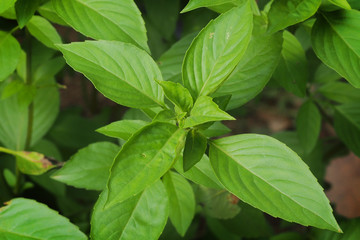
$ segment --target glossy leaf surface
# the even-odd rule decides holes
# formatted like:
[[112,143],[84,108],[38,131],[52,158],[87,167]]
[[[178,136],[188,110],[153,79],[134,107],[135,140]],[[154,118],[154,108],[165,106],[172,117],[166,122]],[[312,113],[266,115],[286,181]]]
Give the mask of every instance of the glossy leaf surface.
[[104,0],[100,1],[94,0],[52,0],[53,6],[57,14],[67,23],[76,30],[88,37],[98,40],[115,40],[134,44],[135,45],[148,51],[146,31],[142,17],[140,12],[133,0],[124,0],[120,1],[114,0]]
[[154,107],[159,105],[163,105],[163,93],[161,88],[154,80],[162,80],[161,72],[151,57],[144,51],[130,44],[113,41],[87,41],[82,43],[74,43],[58,46],[63,54],[68,64],[76,70],[84,74],[104,96],[124,106],[139,108],[145,108]]
[[46,19],[39,16],[33,16],[27,24],[27,28],[31,34],[32,35],[38,40],[46,46],[54,49],[57,50],[57,48],[54,44],[61,44],[62,42],[60,35],[57,32],[50,22],[49,23]]
[[277,140],[267,136],[254,134],[243,134],[224,138],[213,141],[210,146],[210,160],[217,176],[227,189],[238,197],[243,201],[273,216],[282,218],[291,222],[296,222],[306,226],[310,225],[335,231],[341,231],[332,213],[332,210],[322,188],[309,170],[308,166],[301,160],[299,156],[285,145]]
[[168,81],[158,81],[159,85],[162,86],[164,92],[166,97],[180,109],[184,112],[189,112],[193,105],[193,100],[188,90],[180,84],[179,83],[175,83]]
[[121,138],[119,139],[127,140],[136,132],[143,127],[148,124],[148,122],[141,120],[119,120],[121,121],[117,121],[105,126],[98,129],[96,131],[110,137]]
[[87,239],[86,235],[83,233],[67,219],[45,205],[32,200],[21,198],[15,198],[7,203],[7,206],[0,208],[0,238],[4,239],[19,240],[30,240],[34,239],[38,240],[59,239],[66,239],[83,240]]
[[313,27],[312,32],[312,42],[313,48],[316,54],[323,62],[341,75],[355,87],[360,89],[360,23],[360,12],[355,10],[343,10],[334,12],[323,14],[318,18]]
[[161,181],[157,181],[138,194],[122,202],[119,202],[109,208],[105,208],[107,189],[100,196],[95,206],[91,221],[91,235],[92,239],[125,240],[131,240],[135,239],[144,240],[156,240],[160,235],[167,221],[169,210],[169,203],[166,191]]
[[106,207],[110,207],[115,204],[123,201],[140,192],[160,178],[170,168],[182,149],[185,141],[186,131],[168,123],[156,122],[145,127],[131,137],[123,147],[115,159],[110,172],[110,177],[107,185],[108,195]]
[[194,40],[186,54],[183,65],[182,79],[185,87],[188,88],[194,99],[200,96],[205,96],[214,92],[227,78],[236,66],[245,52],[251,37],[252,25],[252,13],[250,5],[247,0],[241,7],[237,7],[221,15],[205,27]]

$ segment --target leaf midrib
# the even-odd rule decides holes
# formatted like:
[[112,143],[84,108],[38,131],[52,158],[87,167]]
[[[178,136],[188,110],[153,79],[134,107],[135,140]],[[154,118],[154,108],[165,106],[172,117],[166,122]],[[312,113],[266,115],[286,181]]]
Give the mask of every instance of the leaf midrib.
[[229,154],[224,150],[213,142],[211,142],[211,144],[222,152],[231,159],[237,164],[241,166],[248,171],[248,172],[257,177],[264,182],[282,194],[303,208],[307,210],[315,215],[319,217],[325,222],[331,226],[333,227],[332,224],[327,221],[321,216],[309,209],[305,207],[297,201],[291,198],[290,196],[283,192],[275,186],[266,181],[261,177],[256,174],[237,161],[236,161],[234,157]]

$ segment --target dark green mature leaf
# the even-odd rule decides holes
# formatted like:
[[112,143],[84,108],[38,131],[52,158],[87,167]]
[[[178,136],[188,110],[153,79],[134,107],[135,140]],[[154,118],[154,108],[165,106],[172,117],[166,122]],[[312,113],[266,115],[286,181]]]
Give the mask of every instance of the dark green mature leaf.
[[0,82],[6,79],[16,68],[19,61],[20,57],[21,50],[20,45],[16,39],[10,34],[5,32],[0,31]]
[[202,209],[207,216],[219,219],[226,219],[233,218],[239,213],[241,209],[237,204],[237,198],[227,191],[223,189],[219,190],[217,189],[207,188],[200,185],[196,190],[197,201],[202,208]]
[[227,79],[229,75],[234,69],[244,54],[251,38],[252,24],[252,13],[249,2],[247,0],[241,7],[237,7],[221,15],[205,27],[194,40],[186,53],[183,65],[182,79],[185,87],[189,90],[194,99],[211,94]]
[[232,116],[227,113],[223,111],[213,102],[211,97],[205,96],[200,96],[196,101],[190,113],[190,115],[186,120],[185,118],[184,128],[186,128],[196,126],[205,123],[214,121],[231,120],[236,120]]
[[60,25],[67,26],[67,23],[62,19],[58,16],[54,9],[52,1],[49,1],[42,5],[38,8],[38,13],[39,11],[40,15],[52,22]]
[[67,219],[45,205],[32,200],[21,198],[15,198],[7,203],[7,206],[0,208],[0,239],[25,240],[30,240],[34,239],[38,240],[59,239],[65,239],[82,240],[87,239],[86,235],[83,233]]
[[332,69],[326,66],[325,64],[321,63],[317,69],[314,75],[314,82],[319,83],[326,83],[335,81],[341,79],[341,76],[336,72]]
[[123,201],[140,192],[153,183],[169,170],[182,149],[185,141],[186,131],[168,123],[156,122],[143,128],[131,137],[122,148],[115,159],[110,172],[110,177],[107,186],[109,190],[106,207],[110,207],[118,202]]
[[330,82],[318,88],[318,92],[319,92],[327,98],[334,101],[341,103],[360,102],[360,89],[358,89],[347,83],[341,82]]
[[306,58],[305,53],[300,43],[293,34],[287,31],[284,31],[283,34],[284,39],[282,52],[281,53],[281,58],[278,66],[274,74],[274,78],[282,87],[300,97],[304,97],[306,93],[306,86],[308,75],[308,70]]
[[344,231],[344,233],[342,234],[326,231],[318,229],[312,229],[311,233],[311,237],[314,239],[329,240],[352,240],[359,239],[360,237],[360,221],[358,218],[356,219],[349,220],[341,224],[341,226]]
[[[0,101],[0,114],[1,118],[0,125],[0,140],[4,145],[6,147],[12,149],[24,149],[27,129],[28,109],[20,105],[18,101],[17,94],[16,94],[11,97]],[[38,89],[34,100],[34,113],[33,128],[31,143],[32,147],[35,144],[45,135],[52,125],[57,117],[59,109],[59,93],[56,87],[49,87],[47,88],[42,88]],[[53,78],[47,81],[43,81],[42,84],[54,84]],[[0,90],[8,84],[5,82],[0,85]]]
[[337,72],[352,84],[355,88],[360,88],[360,12],[355,10],[343,10],[341,11],[332,12],[320,15],[314,25],[312,31],[312,42],[313,48],[317,56],[327,65]]
[[227,134],[231,132],[231,129],[229,128],[225,125],[220,122],[216,122],[213,124],[208,128],[204,130],[201,130],[201,132],[204,136],[208,137],[208,138],[221,136]]
[[338,136],[347,146],[351,150],[357,155],[360,156],[360,110],[358,101],[353,103],[350,103],[342,105],[336,107],[334,118],[334,125],[336,132]]
[[166,191],[161,181],[158,181],[149,186],[142,192],[122,202],[116,202],[113,206],[105,208],[107,192],[109,190],[105,190],[100,196],[95,206],[91,221],[91,235],[92,239],[100,239],[115,240],[119,239],[126,240],[131,240],[135,239],[142,240],[156,240],[162,232],[166,224],[169,212],[169,203]]
[[115,40],[134,44],[135,45],[148,51],[146,31],[142,17],[140,12],[133,0],[124,0],[120,1],[114,0],[102,0],[101,2],[92,0],[52,0],[53,6],[57,14],[67,23],[73,28],[86,36],[99,40]]
[[65,61],[63,57],[59,56],[51,59],[44,62],[35,69],[33,73],[33,82],[39,86],[40,87],[42,87],[46,84],[42,84],[39,82],[48,80],[49,79],[53,78],[56,74],[62,70],[65,65]]
[[20,28],[23,28],[32,17],[39,6],[41,4],[41,0],[34,0],[28,1],[30,0],[17,0],[15,4],[16,17]]
[[193,190],[190,184],[180,175],[176,173],[169,171],[163,178],[163,182],[167,191],[169,199],[170,207],[169,216],[172,223],[180,235],[184,236],[191,223],[193,218],[195,214],[195,198]]
[[164,105],[163,100],[163,93],[161,88],[154,80],[162,80],[161,72],[151,57],[144,51],[130,44],[113,41],[87,41],[80,43],[74,43],[63,45],[59,45],[59,49],[63,53],[66,60],[69,65],[89,78],[97,89],[108,98],[124,106],[139,108],[147,108]]
[[183,154],[183,166],[184,172],[185,172],[192,168],[195,164],[199,162],[203,156],[206,150],[207,146],[207,138],[197,131],[198,130],[192,129],[187,135],[184,151]]
[[183,112],[189,112],[193,105],[193,100],[191,95],[187,89],[180,84],[179,83],[175,83],[168,81],[158,81],[159,85],[162,87],[166,97],[179,108]]
[[360,8],[360,2],[357,0],[348,0],[348,2],[351,6],[354,10],[355,9],[359,10]]
[[247,49],[243,57],[233,72],[220,88],[215,92],[214,96],[219,96],[231,94],[231,98],[229,103],[227,109],[233,109],[239,107],[250,100],[263,90],[265,86],[270,79],[280,59],[282,46],[282,37],[281,33],[274,34],[272,35],[266,34],[266,26],[263,22],[265,21],[259,17],[254,17],[254,27],[251,40]]
[[127,140],[136,132],[143,127],[148,124],[148,122],[141,120],[119,120],[121,121],[117,121],[105,126],[98,129],[96,131],[110,137],[121,138],[119,139]]
[[206,0],[190,0],[186,6],[181,12],[182,13],[188,12],[202,7],[207,7],[219,12],[225,12],[225,11],[230,9],[233,7],[241,5],[244,1],[245,0],[214,0],[210,1]]
[[111,168],[113,161],[120,149],[120,147],[112,143],[106,142],[97,142],[99,143],[94,143],[80,150],[67,161],[63,167],[52,175],[52,178],[56,180],[78,188],[85,188],[91,190],[102,190],[105,188],[109,175],[109,169]]
[[315,227],[327,229],[335,231],[341,231],[332,214],[332,210],[322,188],[309,170],[308,166],[301,160],[299,156],[285,145],[277,140],[267,136],[254,134],[243,134],[224,138],[213,141],[210,146],[210,160],[217,176],[227,189],[245,202],[273,216],[282,218],[288,221],[299,223],[306,226],[310,225]]
[[301,144],[304,149],[305,153],[310,153],[314,148],[318,140],[321,128],[321,115],[316,105],[310,100],[309,100],[303,104],[299,110],[296,120],[296,128],[299,139]]
[[152,24],[161,34],[165,39],[170,40],[173,35],[175,31],[179,13],[180,4],[180,0],[145,0],[144,3],[147,15],[149,20]]
[[57,47],[54,45],[63,43],[60,36],[50,22],[48,22],[45,18],[38,16],[33,16],[27,24],[27,28],[32,36],[33,36],[46,46],[53,49],[57,50]]
[[271,5],[270,11],[268,12],[269,24],[268,32],[273,33],[286,28],[287,27],[303,21],[309,18],[315,14],[321,3],[321,0],[275,0]]
[[210,188],[220,189],[224,188],[217,178],[211,165],[209,159],[207,155],[203,155],[202,159],[189,170],[186,172],[184,172],[183,167],[183,159],[179,158],[176,162],[174,166],[177,172],[193,182]]
[[242,238],[238,235],[234,233],[230,232],[221,224],[220,220],[218,220],[214,218],[209,217],[207,218],[206,219],[206,223],[210,230],[217,238],[217,239],[236,240],[240,239]]
[[190,34],[182,38],[177,42],[167,51],[159,58],[158,63],[164,79],[166,81],[179,82],[180,84],[181,80],[181,75],[182,65],[185,54],[196,34]]
[[16,1],[17,0],[3,0],[1,1],[0,10],[0,14],[2,13],[11,7],[14,6],[14,5]]

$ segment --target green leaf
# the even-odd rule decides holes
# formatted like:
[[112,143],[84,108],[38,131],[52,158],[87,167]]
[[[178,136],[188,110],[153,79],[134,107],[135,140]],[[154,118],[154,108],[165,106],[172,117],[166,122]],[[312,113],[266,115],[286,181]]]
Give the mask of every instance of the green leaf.
[[133,0],[124,0],[120,1],[112,0],[102,0],[101,2],[84,0],[52,0],[53,6],[57,14],[68,24],[76,30],[88,37],[98,40],[115,40],[123,42],[131,43],[149,52],[145,26],[139,10]]
[[186,139],[185,146],[183,154],[183,166],[184,172],[185,172],[192,168],[195,164],[199,162],[203,156],[206,150],[207,146],[207,138],[197,131],[198,130],[192,129],[194,130],[189,131]]
[[268,32],[273,33],[286,28],[287,27],[306,20],[316,13],[317,10],[320,6],[322,0],[275,0],[271,5],[270,11],[268,12],[269,24]]
[[243,134],[224,138],[213,141],[210,146],[210,161],[217,176],[224,186],[243,201],[275,217],[279,217],[291,222],[296,222],[306,226],[310,225],[320,228],[342,232],[332,214],[332,210],[322,188],[309,170],[308,166],[301,160],[299,156],[285,145],[277,140],[267,136],[254,134]]
[[163,178],[163,182],[169,197],[170,208],[169,215],[171,221],[178,233],[182,236],[184,236],[192,221],[194,217],[195,213],[195,198],[193,190],[190,184],[180,175],[176,173],[169,171]]
[[196,34],[189,34],[181,39],[173,45],[172,44],[171,48],[167,51],[159,58],[158,63],[164,79],[164,81],[181,82],[181,75],[182,65],[185,54]]
[[287,31],[284,31],[283,34],[284,39],[282,52],[281,53],[281,58],[273,77],[279,84],[287,90],[300,97],[304,97],[306,93],[306,85],[308,77],[308,68],[305,53],[300,43],[293,34]]
[[14,95],[20,91],[23,87],[25,83],[21,80],[20,79],[16,79],[12,81],[4,87],[2,92],[1,93],[1,99],[5,99],[10,97]]
[[148,124],[148,122],[140,120],[119,120],[121,121],[117,121],[105,126],[98,129],[96,131],[107,136],[112,137],[119,138],[124,140],[128,140],[133,134],[143,127]]
[[50,22],[48,22],[45,18],[38,16],[33,16],[27,24],[27,28],[32,36],[33,36],[47,47],[57,50],[57,47],[55,47],[55,44],[61,44],[62,42],[60,35],[57,32]]
[[343,10],[320,15],[314,25],[312,31],[312,42],[313,48],[316,54],[320,59],[320,60],[340,74],[356,88],[360,88],[360,23],[360,12],[355,10]]
[[40,88],[43,85],[38,83],[54,77],[55,77],[55,75],[63,69],[65,65],[65,61],[63,57],[59,56],[44,62],[36,68],[33,74],[33,82],[39,85]]
[[162,87],[166,97],[176,106],[182,110],[184,112],[189,112],[193,105],[193,100],[191,95],[187,89],[180,84],[179,83],[175,83],[168,81],[158,81],[159,85]]
[[347,0],[322,0],[321,9],[322,10],[328,11],[332,11],[341,9],[345,9],[350,10],[351,8],[351,7]]
[[360,110],[358,101],[353,103],[349,103],[342,105],[336,107],[334,118],[334,125],[336,132],[338,136],[347,146],[351,150],[357,155],[360,156]]
[[219,219],[226,219],[233,218],[239,213],[241,209],[237,204],[237,198],[230,193],[225,190],[212,189],[199,186],[198,190],[196,193],[197,197],[197,201],[200,205],[207,216]]
[[310,100],[304,102],[299,110],[296,120],[296,128],[300,143],[304,149],[305,153],[310,153],[314,148],[318,140],[321,128],[321,115],[316,105]]
[[348,0],[347,2],[350,4],[353,9],[355,9],[359,10],[360,8],[360,2],[357,0]]
[[182,78],[184,85],[190,92],[194,99],[211,94],[227,79],[229,75],[234,69],[244,54],[251,38],[252,26],[252,20],[253,16],[249,2],[247,0],[241,7],[237,7],[221,15],[205,27],[193,41],[185,56],[183,67]]
[[360,102],[360,89],[355,88],[351,85],[347,83],[341,82],[330,82],[318,88],[318,92],[319,92],[327,98],[334,101],[341,103]]
[[49,208],[45,205],[36,201],[23,198],[15,198],[8,202],[6,207],[0,208],[0,239],[10,239],[14,240],[27,239],[45,240],[50,239],[64,239],[83,240],[87,239],[86,235],[82,232],[66,218],[60,215],[55,211]]
[[344,221],[341,225],[342,229],[344,230],[344,234],[335,233],[327,231],[316,229],[312,229],[311,233],[311,238],[315,239],[328,240],[352,240],[360,238],[360,227],[359,229],[360,224],[360,220],[358,219],[352,219],[350,220]]
[[201,132],[204,136],[208,137],[208,138],[221,136],[227,134],[231,132],[231,129],[226,126],[220,122],[216,122],[213,124],[208,128],[204,130],[201,130]]
[[[0,125],[0,140],[5,147],[12,149],[24,149],[27,130],[28,118],[28,109],[25,107],[20,105],[18,99],[18,93],[8,98],[0,101],[0,114],[1,118]],[[33,104],[34,104],[34,116],[32,129],[33,129],[31,142],[31,146],[37,143],[47,132],[53,124],[58,115],[59,107],[59,93],[56,87],[49,87],[47,88],[41,88],[37,89]],[[54,79],[50,79],[41,83],[43,84],[55,84]],[[0,83],[0,92],[3,87],[7,86],[8,82]]]
[[98,142],[81,149],[67,161],[63,167],[52,175],[52,178],[56,180],[78,188],[85,188],[89,190],[102,190],[105,188],[109,175],[109,171],[112,165],[113,161],[120,149],[120,147],[112,143],[106,142]]
[[16,17],[18,22],[19,27],[22,28],[26,25],[28,21],[32,18],[35,12],[41,3],[41,0],[30,0],[32,1],[26,0],[17,0],[15,4]]
[[42,174],[51,169],[55,167],[43,154],[37,152],[15,151],[1,147],[0,148],[0,152],[3,152],[12,155],[17,158],[16,159],[16,164],[20,171],[26,174],[33,175],[38,175]]
[[232,116],[223,111],[213,102],[211,97],[205,96],[200,96],[196,101],[190,113],[190,115],[186,120],[185,118],[184,128],[187,128],[199,125],[205,123],[214,121],[231,120],[236,120]]
[[108,194],[106,208],[123,201],[134,195],[139,193],[166,173],[172,165],[182,149],[185,141],[186,131],[168,123],[155,122],[143,128],[132,136],[123,147],[115,159],[110,172],[110,177],[107,184]]
[[266,33],[266,25],[264,24],[264,20],[259,17],[254,17],[254,27],[251,40],[247,49],[243,57],[233,72],[220,88],[214,93],[214,96],[219,96],[231,94],[232,96],[228,105],[227,109],[233,109],[241,106],[253,98],[261,92],[270,79],[277,66],[280,59],[282,46],[282,34],[280,33],[270,35]]
[[174,33],[176,29],[177,22],[179,13],[180,1],[178,0],[174,0],[170,1],[166,0],[145,0],[144,3],[147,15],[149,20],[152,24],[161,34],[165,39],[170,40]]
[[3,0],[1,1],[0,10],[0,14],[2,13],[11,7],[13,7],[16,1],[17,0]]
[[222,10],[224,10],[220,12],[225,12],[225,10],[227,10],[233,7],[243,4],[244,0],[214,0],[210,1],[206,0],[190,0],[183,10],[182,9],[181,13],[185,13],[202,7],[215,8],[214,10],[218,10],[216,11]]
[[16,68],[19,61],[20,57],[21,50],[20,45],[16,39],[10,34],[5,32],[0,31],[0,82],[6,79]]
[[40,14],[42,16],[52,22],[60,25],[67,26],[67,23],[58,16],[54,9],[52,1],[49,1],[39,7],[38,10],[38,11]]
[[119,104],[130,107],[141,108],[147,108],[164,105],[163,100],[163,93],[161,88],[154,80],[162,80],[161,73],[153,59],[144,51],[130,44],[113,41],[87,41],[80,43],[74,43],[63,45],[58,45],[60,50],[63,54],[68,64],[76,70],[84,74],[104,96]]
[[326,83],[335,81],[341,79],[341,76],[336,72],[332,69],[326,66],[325,64],[321,63],[317,69],[314,75],[314,82],[319,83]]
[[206,155],[203,155],[202,159],[189,170],[186,172],[184,172],[183,167],[183,159],[179,158],[176,162],[174,166],[177,172],[193,182],[210,188],[220,189],[224,188],[217,178],[211,165],[209,159]]
[[105,207],[106,203],[107,189],[100,196],[95,206],[91,221],[91,239],[114,239],[131,240],[135,239],[142,240],[153,240],[158,239],[166,224],[169,212],[169,203],[166,191],[161,181],[157,181],[138,194],[122,202],[118,202],[114,205],[110,207]]

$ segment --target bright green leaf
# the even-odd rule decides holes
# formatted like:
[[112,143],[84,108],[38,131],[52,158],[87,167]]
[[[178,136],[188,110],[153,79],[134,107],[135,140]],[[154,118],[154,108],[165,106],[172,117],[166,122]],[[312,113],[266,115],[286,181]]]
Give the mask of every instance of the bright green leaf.
[[5,99],[10,97],[19,92],[23,87],[25,83],[21,80],[20,79],[16,79],[12,81],[4,87],[2,92],[1,93],[1,99]]
[[286,28],[287,27],[303,21],[309,18],[315,14],[321,3],[321,0],[275,0],[271,5],[270,11],[268,12],[269,24],[268,32],[273,33]]
[[131,137],[122,148],[115,159],[111,169],[110,177],[107,185],[108,195],[106,207],[110,207],[115,204],[121,202],[138,193],[157,180],[169,170],[182,149],[185,141],[186,131],[168,123],[155,122],[143,128]]
[[201,130],[201,132],[204,136],[208,137],[208,138],[221,136],[227,134],[231,132],[231,129],[229,128],[225,125],[220,122],[216,122],[213,124],[208,128],[204,130]]
[[121,121],[117,121],[105,126],[98,129],[96,131],[107,136],[112,137],[119,138],[124,140],[128,140],[133,134],[143,127],[148,124],[148,122],[141,120],[119,120]]
[[282,52],[281,53],[281,58],[273,77],[282,87],[300,97],[304,97],[306,93],[306,85],[308,77],[308,68],[305,53],[300,43],[293,34],[285,30],[283,34],[284,39]]
[[275,217],[279,217],[291,222],[296,222],[306,226],[310,225],[315,227],[337,231],[341,231],[333,215],[329,202],[324,193],[322,188],[309,170],[308,166],[301,160],[299,156],[285,145],[277,140],[267,136],[254,134],[243,134],[224,138],[213,141],[210,146],[210,161],[217,176],[227,189],[238,197],[243,201]]
[[326,83],[335,81],[341,79],[341,76],[336,72],[332,69],[323,64],[324,63],[320,64],[316,71],[314,75],[314,82],[319,83]]
[[296,120],[296,128],[299,139],[301,144],[304,149],[305,153],[310,153],[314,148],[318,140],[321,128],[321,115],[316,105],[311,101],[309,100],[303,104],[299,110]]
[[193,100],[191,95],[187,89],[180,84],[179,83],[175,83],[168,81],[158,81],[159,85],[162,87],[166,97],[179,108],[184,112],[189,112],[193,105]]
[[114,205],[106,208],[106,203],[107,189],[100,196],[95,206],[91,221],[91,235],[92,239],[101,239],[142,240],[153,240],[158,239],[166,224],[169,212],[169,203],[166,191],[161,181],[158,181],[148,187],[142,192],[122,202],[118,202]]
[[360,88],[360,12],[355,10],[343,10],[319,15],[319,16],[312,30],[312,42],[313,48],[317,56],[327,65],[337,72],[352,84],[355,88]]
[[38,10],[39,14],[48,20],[52,22],[60,25],[67,26],[67,23],[58,16],[54,9],[52,1],[49,1],[39,7]]
[[6,207],[0,208],[0,239],[23,240],[35,240],[62,239],[83,240],[87,239],[86,235],[82,232],[66,218],[60,215],[55,211],[49,208],[45,205],[36,201],[23,198],[15,198],[8,202]]
[[190,115],[185,121],[184,128],[187,128],[213,121],[232,120],[236,120],[232,116],[223,111],[213,102],[211,97],[205,96],[200,96],[196,101],[190,113]]
[[198,130],[192,129],[194,130],[189,131],[186,139],[185,146],[183,154],[183,166],[184,172],[185,172],[192,168],[195,164],[199,162],[203,156],[206,150],[207,146],[207,138],[197,131]]
[[219,96],[231,94],[232,96],[228,105],[227,109],[233,109],[241,106],[253,98],[262,91],[265,86],[270,79],[277,66],[280,59],[283,39],[282,38],[281,33],[270,35],[266,34],[266,26],[260,17],[254,17],[254,27],[251,40],[247,49],[243,57],[233,72],[220,88],[214,93],[214,96]]
[[185,56],[183,67],[182,78],[184,85],[190,92],[194,99],[200,96],[205,96],[212,93],[227,79],[229,75],[234,69],[244,54],[251,38],[252,26],[252,21],[253,15],[248,0],[241,7],[237,7],[221,15],[205,27],[193,41]]
[[334,118],[334,125],[336,132],[338,136],[356,155],[360,156],[360,110],[358,101],[353,103],[349,103],[342,105],[336,107]]
[[106,142],[98,142],[81,149],[67,161],[63,167],[52,175],[52,178],[56,180],[78,188],[85,188],[91,190],[102,190],[105,188],[109,175],[109,169],[111,168],[113,161],[120,149],[120,147],[112,143]]
[[180,235],[184,236],[191,223],[193,218],[195,214],[195,197],[191,185],[180,175],[176,173],[169,171],[163,178],[163,182],[168,194],[169,198],[170,207],[169,216],[172,223]]
[[155,79],[162,81],[161,73],[153,59],[144,51],[130,44],[113,41],[87,41],[80,43],[74,43],[63,45],[59,45],[59,49],[63,54],[68,64],[78,71],[84,74],[104,96],[124,106],[139,108],[148,108],[160,105],[163,106],[163,93],[161,88],[155,81]]
[[209,159],[206,155],[203,155],[202,159],[189,170],[186,172],[184,172],[183,167],[183,162],[182,158],[179,158],[176,162],[174,166],[177,172],[193,182],[210,188],[220,189],[224,188],[217,178],[211,165]]
[[14,6],[14,5],[16,1],[17,0],[3,0],[1,1],[0,10],[0,14],[4,12],[6,10],[13,6]]
[[351,7],[347,0],[322,0],[321,9],[322,10],[329,11],[333,11],[341,9],[347,9],[347,10],[351,9]]
[[21,50],[20,45],[16,39],[10,34],[5,32],[0,31],[0,82],[6,79],[16,68],[19,61],[20,57]]
[[133,0],[102,0],[101,2],[94,0],[52,0],[53,6],[57,14],[67,23],[73,28],[86,36],[99,40],[115,40],[123,42],[131,43],[149,52],[149,49],[147,45],[147,39],[145,26],[139,10]]
[[31,35],[33,36],[47,47],[57,50],[57,47],[54,45],[63,43],[60,36],[50,22],[48,22],[45,18],[38,16],[33,16],[29,21],[27,24],[27,27]]
[[166,81],[179,82],[180,84],[181,80],[181,75],[182,65],[185,54],[196,34],[190,34],[182,38],[177,42],[167,51],[159,58],[158,63],[164,79]]
[[16,17],[18,22],[19,27],[22,28],[26,25],[28,21],[32,18],[35,12],[41,3],[41,0],[30,0],[32,1],[26,0],[17,0],[15,4]]
[[360,89],[354,87],[348,83],[342,82],[330,82],[318,88],[318,92],[319,92],[327,98],[334,101],[341,103],[360,102]]
[[214,8],[214,10],[218,10],[216,11],[223,10],[220,12],[225,12],[226,8],[227,10],[229,9],[236,6],[243,4],[244,0],[210,0],[212,1],[206,0],[190,0],[186,6],[181,12],[182,13],[188,12],[202,7]]

